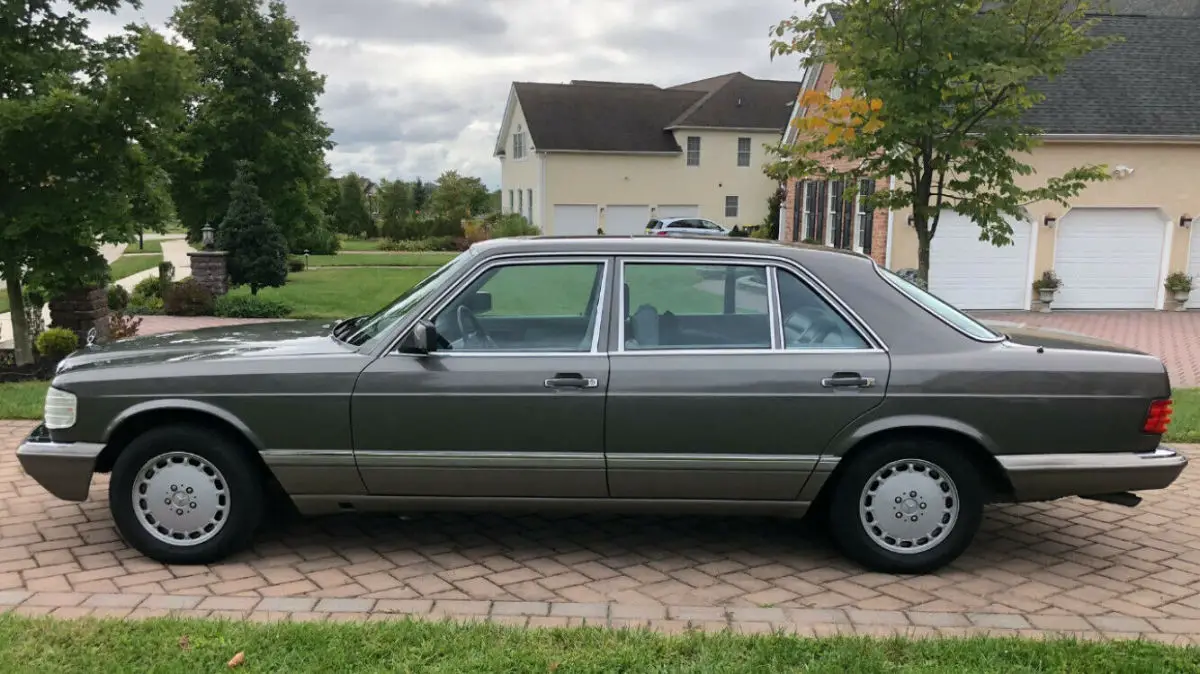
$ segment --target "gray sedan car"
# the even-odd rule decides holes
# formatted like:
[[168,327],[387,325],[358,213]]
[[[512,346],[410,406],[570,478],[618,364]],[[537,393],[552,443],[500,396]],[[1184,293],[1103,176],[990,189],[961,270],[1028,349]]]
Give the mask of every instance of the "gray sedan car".
[[150,336],[84,349],[63,360],[47,396],[44,422],[17,451],[24,470],[60,499],[85,501],[93,473],[111,473],[109,500],[117,527],[128,542],[156,561],[210,563],[250,544],[270,498],[289,499],[303,514],[420,509],[635,511],[798,516],[820,512],[844,554],[874,570],[908,573],[933,571],[962,554],[980,526],[984,504],[1079,496],[1136,506],[1135,492],[1168,487],[1188,461],[1160,443],[1170,418],[1170,385],[1163,363],[1155,357],[1070,335],[989,328],[863,257],[827,249],[722,238],[516,238],[478,244],[374,314],[330,324],[286,322]]

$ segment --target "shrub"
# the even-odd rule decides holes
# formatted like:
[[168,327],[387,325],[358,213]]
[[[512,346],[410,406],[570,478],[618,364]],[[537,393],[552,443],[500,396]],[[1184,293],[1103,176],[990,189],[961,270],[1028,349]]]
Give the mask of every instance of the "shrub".
[[217,299],[215,305],[215,314],[222,317],[237,318],[284,318],[291,313],[292,307],[284,302],[268,299],[260,296],[226,295]]
[[79,338],[73,331],[62,328],[50,328],[43,332],[36,338],[35,345],[38,352],[44,357],[55,360],[60,360],[76,350],[79,344]]
[[160,279],[165,283],[169,283],[174,280],[175,268],[172,262],[164,260],[158,264],[158,274]]
[[213,315],[215,307],[214,297],[210,291],[193,278],[188,278],[183,281],[172,284],[163,299],[165,313],[174,316],[209,316]]
[[772,240],[771,228],[761,225],[750,231],[750,238],[753,238],[761,240]]
[[108,287],[108,305],[110,310],[116,312],[124,310],[128,305],[130,301],[130,294],[124,287],[115,284]]
[[110,315],[109,336],[109,341],[115,341],[132,337],[137,335],[143,318],[125,314],[119,310]]
[[303,258],[294,256],[288,258],[287,264],[289,273],[293,273],[300,272],[305,270],[305,262]]
[[467,221],[464,227],[464,237],[470,244],[489,239],[489,231],[486,223],[479,220]]
[[1190,293],[1193,286],[1193,277],[1183,272],[1177,272],[1170,273],[1166,278],[1164,284],[1167,290],[1173,293]]
[[132,315],[160,315],[164,313],[164,303],[162,298],[156,296],[152,297],[135,297],[130,302],[126,308],[126,312]]
[[1034,290],[1039,292],[1044,290],[1051,291],[1057,291],[1063,284],[1061,280],[1053,270],[1046,270],[1043,274],[1041,278],[1035,280],[1032,285]]
[[491,238],[502,238],[524,236],[535,236],[541,233],[539,229],[530,223],[520,214],[511,213],[507,214],[498,214],[491,226]]
[[157,298],[161,300],[163,293],[163,287],[159,277],[147,277],[136,284],[132,293],[131,302],[137,303],[141,303],[150,298]]
[[39,287],[31,284],[24,287],[22,293],[24,304],[24,310],[30,341],[36,345],[36,340],[45,331],[45,325],[43,308],[47,302],[46,293]]
[[459,250],[458,238],[446,236],[447,237],[431,237],[413,240],[386,240],[380,243],[379,249],[383,251],[433,252],[438,251],[452,251]]

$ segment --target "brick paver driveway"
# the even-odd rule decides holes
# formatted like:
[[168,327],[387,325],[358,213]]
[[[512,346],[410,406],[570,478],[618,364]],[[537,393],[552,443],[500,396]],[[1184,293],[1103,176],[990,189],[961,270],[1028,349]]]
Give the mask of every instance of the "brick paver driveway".
[[32,423],[0,421],[0,604],[24,612],[62,615],[155,615],[178,609],[188,614],[304,619],[439,615],[472,616],[519,624],[573,624],[585,620],[616,625],[643,624],[668,631],[693,626],[769,630],[939,633],[1053,631],[1092,636],[1133,636],[1187,642],[1200,635],[1200,492],[1200,474],[1190,470],[1172,490],[1150,494],[1138,510],[1069,499],[1055,503],[990,508],[982,532],[968,553],[948,570],[919,578],[867,573],[838,557],[825,540],[795,522],[752,519],[459,515],[329,518],[275,526],[261,535],[255,550],[211,567],[166,567],[142,557],[119,541],[107,509],[106,480],[97,477],[88,503],[73,504],[57,501],[22,473],[13,451]]
[[974,312],[979,318],[1017,322],[1026,324],[1076,332],[1115,342],[1159,356],[1167,365],[1173,385],[1179,387],[1200,387],[1200,312],[1161,312],[1153,311],[1101,312],[1084,312],[1066,311],[1047,314],[1023,312]]

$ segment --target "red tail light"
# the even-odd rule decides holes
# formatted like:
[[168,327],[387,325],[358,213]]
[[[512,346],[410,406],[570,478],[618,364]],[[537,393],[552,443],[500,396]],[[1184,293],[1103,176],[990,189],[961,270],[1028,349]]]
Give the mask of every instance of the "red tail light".
[[667,236],[668,234],[666,230],[658,230],[655,235],[658,236]]
[[1166,433],[1171,420],[1173,409],[1173,405],[1172,400],[1168,399],[1152,401],[1146,416],[1143,428],[1143,433],[1161,435]]

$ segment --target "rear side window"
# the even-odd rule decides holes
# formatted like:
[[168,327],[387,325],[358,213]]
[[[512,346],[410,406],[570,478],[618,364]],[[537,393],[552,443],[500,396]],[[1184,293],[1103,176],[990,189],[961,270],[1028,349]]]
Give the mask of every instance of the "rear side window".
[[900,276],[881,267],[876,267],[880,274],[889,282],[912,300],[950,325],[970,337],[982,341],[1000,341],[1003,337],[954,307]]
[[668,226],[669,229],[685,229],[693,227],[692,221],[688,220],[680,220],[670,223]]
[[647,223],[646,229],[650,230],[657,229],[663,225],[661,221],[656,219],[652,219]]

